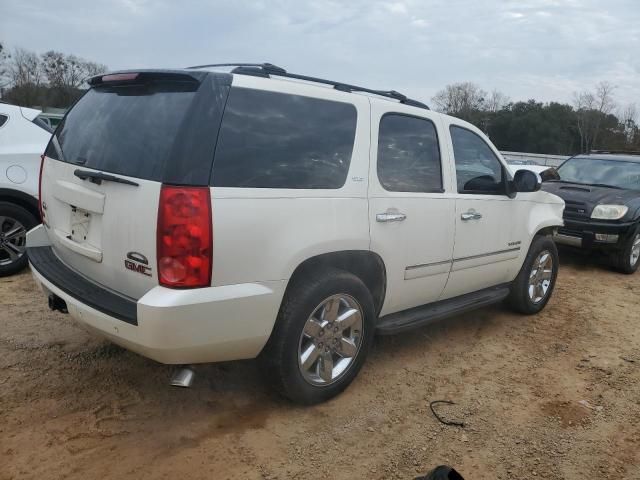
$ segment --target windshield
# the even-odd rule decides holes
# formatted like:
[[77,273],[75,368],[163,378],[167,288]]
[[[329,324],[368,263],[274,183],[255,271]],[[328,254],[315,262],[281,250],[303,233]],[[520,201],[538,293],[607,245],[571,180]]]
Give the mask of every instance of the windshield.
[[583,184],[608,186],[625,189],[640,190],[640,162],[638,162],[579,157],[567,160],[558,170],[561,181]]

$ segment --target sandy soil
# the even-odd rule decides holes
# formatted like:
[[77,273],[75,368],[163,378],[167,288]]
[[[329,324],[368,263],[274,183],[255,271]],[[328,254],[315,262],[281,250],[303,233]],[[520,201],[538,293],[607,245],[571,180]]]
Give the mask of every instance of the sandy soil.
[[[640,275],[624,276],[607,268],[564,253],[557,289],[547,309],[536,317],[520,317],[497,305],[404,335],[377,339],[371,357],[352,386],[340,398],[312,408],[295,407],[273,395],[262,381],[255,361],[202,366],[193,389],[172,389],[166,384],[173,368],[159,365],[87,334],[67,316],[49,312],[28,273],[0,280],[0,479],[116,478],[121,479],[173,478],[205,479],[409,479],[442,462],[454,465],[467,479],[565,479],[640,479]],[[432,415],[428,402],[439,399],[454,400],[455,406],[437,405],[439,415],[466,423],[464,428],[441,425]]]

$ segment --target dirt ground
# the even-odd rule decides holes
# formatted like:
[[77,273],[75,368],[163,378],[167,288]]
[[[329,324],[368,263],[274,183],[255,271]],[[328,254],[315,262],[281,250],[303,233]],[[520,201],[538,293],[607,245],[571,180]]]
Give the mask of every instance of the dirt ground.
[[[28,273],[0,280],[0,479],[148,479],[410,479],[436,465],[449,462],[468,479],[640,479],[640,273],[627,277],[583,258],[563,253],[557,288],[549,305],[540,315],[526,318],[511,313],[501,306],[487,308],[400,336],[378,338],[362,373],[344,394],[325,404],[309,408],[295,407],[272,394],[262,381],[255,361],[202,366],[192,389],[177,389],[167,386],[172,367],[159,365],[88,334],[67,316],[50,312]],[[439,415],[465,423],[464,428],[440,424],[429,410],[429,401],[442,399],[456,401],[456,406],[436,405]]]

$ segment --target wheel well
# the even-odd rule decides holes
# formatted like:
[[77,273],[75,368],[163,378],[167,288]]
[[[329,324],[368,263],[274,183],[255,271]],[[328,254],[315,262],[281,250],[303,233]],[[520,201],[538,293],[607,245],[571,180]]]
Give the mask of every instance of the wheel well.
[[39,224],[40,216],[38,205],[38,201],[34,198],[24,193],[7,189],[0,189],[0,202],[6,202],[14,204],[26,209],[29,212],[37,219]]
[[318,268],[327,267],[331,267],[343,270],[352,273],[362,280],[372,294],[377,315],[380,311],[384,300],[386,289],[386,271],[384,263],[380,256],[370,251],[356,251],[346,251],[334,252],[323,254],[307,259],[298,266],[293,273],[289,281],[289,285],[301,279],[311,271],[317,271]]
[[547,227],[543,228],[537,232],[534,236],[551,236],[558,227],[554,226],[549,226],[551,227]]

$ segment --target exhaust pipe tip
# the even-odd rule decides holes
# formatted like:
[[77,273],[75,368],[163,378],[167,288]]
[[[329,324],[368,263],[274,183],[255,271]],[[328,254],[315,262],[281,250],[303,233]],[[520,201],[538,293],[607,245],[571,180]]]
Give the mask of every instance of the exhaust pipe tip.
[[190,367],[186,366],[178,369],[174,374],[170,381],[170,385],[175,387],[188,388],[192,385],[195,375],[194,370]]
[[48,305],[51,311],[58,311],[64,314],[68,313],[66,302],[61,298],[54,294],[50,294],[48,298]]

